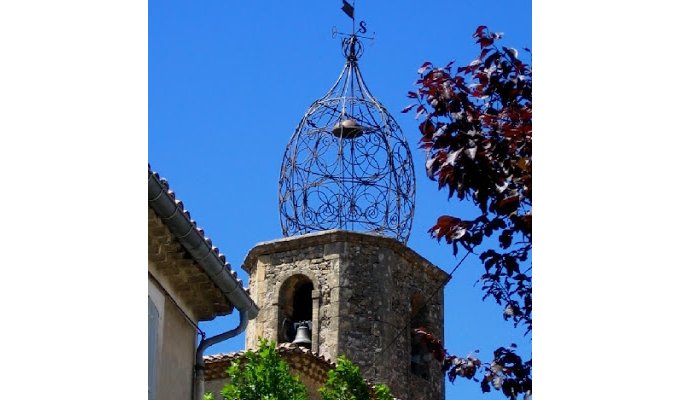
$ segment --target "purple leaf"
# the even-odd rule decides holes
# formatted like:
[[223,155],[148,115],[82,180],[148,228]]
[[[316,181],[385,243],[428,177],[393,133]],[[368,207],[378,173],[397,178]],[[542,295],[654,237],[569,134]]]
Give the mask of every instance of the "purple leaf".
[[412,104],[405,107],[405,108],[401,110],[401,113],[405,113],[409,112],[412,108],[416,106],[418,104]]
[[426,70],[432,66],[432,63],[428,61],[424,63],[417,71],[418,74],[423,74]]

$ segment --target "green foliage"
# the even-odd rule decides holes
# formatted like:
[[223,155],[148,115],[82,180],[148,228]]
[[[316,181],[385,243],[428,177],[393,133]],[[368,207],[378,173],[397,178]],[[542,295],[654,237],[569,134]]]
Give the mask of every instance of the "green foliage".
[[[235,362],[228,368],[227,373],[231,380],[222,390],[221,395],[226,400],[308,400],[308,396],[304,386],[297,377],[290,374],[288,366],[277,353],[275,343],[261,339],[258,350],[254,352],[249,350],[245,354],[245,363]],[[213,400],[209,398],[204,396],[204,400]]]
[[[245,354],[246,359],[243,363],[236,361],[226,370],[231,381],[222,388],[221,395],[224,400],[309,400],[308,395],[304,386],[297,377],[290,374],[288,366],[277,353],[275,343],[261,339],[258,350],[254,352],[249,350]],[[340,356],[335,369],[328,372],[327,382],[319,390],[323,400],[393,400],[390,390],[385,384],[379,384],[371,388],[361,375],[359,367],[354,364],[345,356]],[[202,400],[214,400],[213,393],[205,393]]]
[[377,400],[392,400],[394,399],[392,395],[391,394],[389,387],[383,384],[377,384],[374,388],[374,399]]
[[345,356],[339,356],[335,370],[329,371],[327,381],[323,387],[319,390],[323,400],[393,400],[389,389],[386,385],[380,384],[376,385],[373,393],[366,382],[361,375],[359,367],[354,364]]

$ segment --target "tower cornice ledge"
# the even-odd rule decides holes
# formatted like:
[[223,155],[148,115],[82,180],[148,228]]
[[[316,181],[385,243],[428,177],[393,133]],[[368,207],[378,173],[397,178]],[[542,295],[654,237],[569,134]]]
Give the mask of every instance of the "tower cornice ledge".
[[335,229],[278,239],[258,243],[248,253],[243,264],[243,269],[250,274],[252,269],[256,265],[258,257],[265,255],[298,250],[315,246],[341,242],[354,244],[373,245],[390,249],[413,265],[421,267],[427,275],[431,275],[439,281],[444,282],[450,279],[447,273],[404,244],[393,238],[374,233],[367,233]]

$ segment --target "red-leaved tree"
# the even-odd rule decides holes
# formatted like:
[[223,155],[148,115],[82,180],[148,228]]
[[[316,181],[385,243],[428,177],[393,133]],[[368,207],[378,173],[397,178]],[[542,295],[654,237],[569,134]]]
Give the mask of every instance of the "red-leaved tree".
[[[532,328],[531,255],[532,154],[531,149],[532,123],[532,68],[520,60],[518,50],[496,45],[502,34],[490,32],[486,26],[479,26],[473,36],[480,47],[480,57],[452,72],[453,61],[441,69],[426,61],[418,71],[417,91],[408,93],[408,97],[418,100],[401,112],[414,111],[420,120],[421,146],[427,153],[426,169],[428,177],[437,182],[440,189],[448,188],[448,197],[471,202],[480,210],[476,218],[466,220],[453,215],[442,215],[429,231],[434,238],[452,245],[454,256],[458,255],[459,246],[479,256],[484,271],[479,280],[485,293],[483,298],[492,297],[503,308],[503,317],[525,327],[528,334]],[[515,345],[496,349],[492,362],[484,363],[474,356],[461,357],[447,354],[439,340],[422,328],[415,332],[429,346],[451,381],[461,377],[478,380],[484,393],[494,387],[511,399],[531,394],[531,360],[523,361],[514,351]]]

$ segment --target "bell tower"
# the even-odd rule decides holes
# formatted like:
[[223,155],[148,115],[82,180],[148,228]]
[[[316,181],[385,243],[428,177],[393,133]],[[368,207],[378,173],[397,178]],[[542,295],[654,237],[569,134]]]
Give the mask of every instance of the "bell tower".
[[438,400],[443,398],[443,376],[437,363],[412,333],[413,328],[423,327],[439,337],[443,337],[443,285],[448,279],[448,275],[401,242],[383,235],[337,230],[328,230],[258,244],[249,253],[243,266],[250,276],[250,294],[261,309],[257,318],[247,326],[246,347],[255,348],[259,337],[276,340],[278,344],[296,341],[296,335],[308,329],[293,329],[294,324],[309,321],[309,344],[299,343],[321,356],[334,361],[343,354],[360,366],[364,377],[377,383],[386,383],[396,397],[403,400],[416,399]]
[[[413,164],[408,144],[398,124],[385,108],[369,91],[359,69],[358,61],[363,52],[362,39],[371,39],[354,32],[350,34],[340,33],[345,64],[338,79],[327,93],[311,105],[296,128],[284,153],[279,184],[279,211],[284,238],[256,245],[248,254],[243,266],[250,276],[250,294],[260,308],[259,316],[247,326],[246,347],[255,348],[260,337],[283,343],[294,343],[333,361],[344,354],[360,367],[364,377],[374,382],[387,384],[395,396],[404,400],[422,399],[438,400],[443,398],[443,376],[437,363],[411,332],[421,326],[443,338],[443,287],[449,276],[407,246],[414,214],[415,181]],[[354,20],[354,9],[346,2],[343,10]]]

